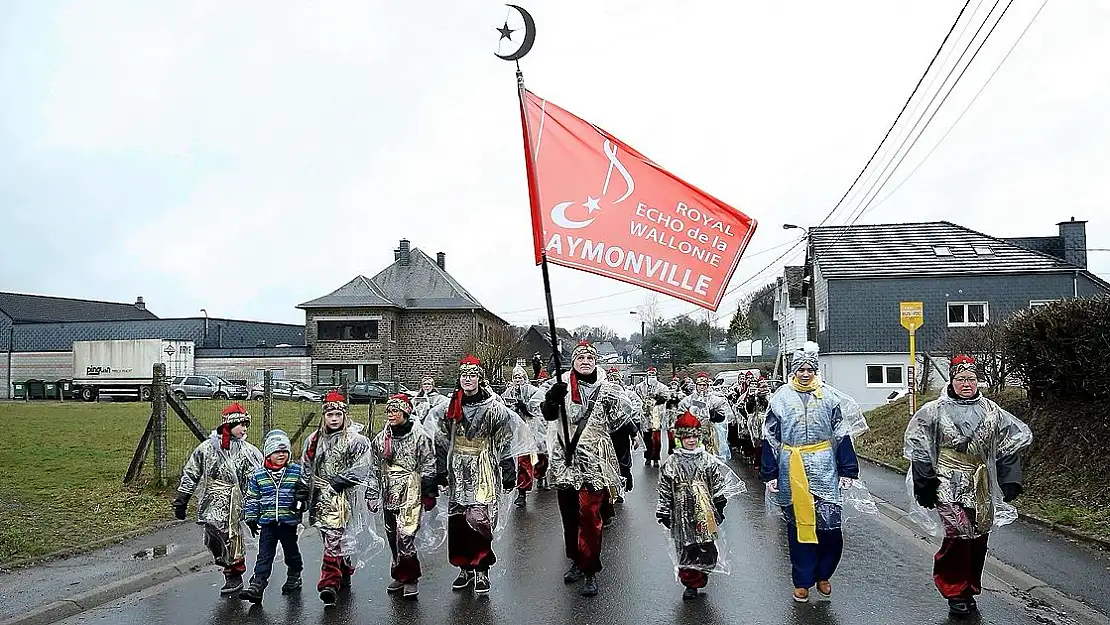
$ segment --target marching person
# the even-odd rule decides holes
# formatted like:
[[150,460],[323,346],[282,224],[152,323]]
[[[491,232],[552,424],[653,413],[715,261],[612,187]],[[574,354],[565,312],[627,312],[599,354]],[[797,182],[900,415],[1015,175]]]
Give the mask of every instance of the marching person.
[[448,551],[450,563],[461,570],[451,586],[456,591],[473,586],[474,593],[485,594],[490,591],[489,569],[497,561],[492,542],[497,527],[501,500],[517,486],[516,458],[534,452],[536,448],[531,432],[520,418],[486,389],[484,371],[479,360],[473,356],[467,356],[460,361],[457,389],[448,404],[439,406],[428,413],[424,428],[434,437],[437,460],[437,482],[448,489]]
[[620,389],[606,380],[604,372],[597,368],[597,351],[589,342],[581,341],[572,351],[572,368],[558,379],[552,379],[540,389],[543,394],[542,415],[550,422],[566,418],[571,437],[567,441],[560,423],[549,424],[550,473],[553,486],[558,489],[558,503],[563,526],[565,554],[572,564],[563,578],[566,585],[585,579],[579,594],[590,598],[599,592],[596,576],[602,568],[601,560],[603,508],[623,492],[625,481],[621,475],[610,432],[618,432],[626,421],[626,398]]
[[543,367],[543,361],[540,352],[536,352],[532,359],[531,364],[533,371],[533,379],[539,378],[541,371]]
[[683,398],[679,403],[677,409],[680,414],[687,411],[692,412],[699,420],[702,429],[703,443],[707,451],[715,455],[724,456],[723,446],[727,449],[727,441],[721,441],[716,424],[724,422],[732,416],[732,409],[727,400],[722,396],[710,389],[710,378],[708,373],[700,372],[695,375],[695,389],[693,393]]
[[[632,450],[638,447],[642,424],[643,406],[640,397],[630,389],[625,389],[620,371],[617,367],[611,367],[606,373],[606,379],[618,387],[627,400],[620,405],[627,411],[616,431],[611,431],[611,437],[618,460],[620,472],[625,481],[624,491],[629,492],[633,491],[633,478],[631,470],[633,465]],[[612,503],[623,503],[623,495],[613,495]]]
[[259,549],[254,573],[247,589],[240,592],[239,598],[260,605],[272,571],[277,545],[281,544],[287,569],[286,580],[281,589],[282,595],[298,591],[302,586],[301,576],[303,561],[298,546],[298,525],[301,520],[308,493],[307,476],[299,464],[290,462],[292,446],[287,434],[281,430],[273,430],[266,435],[263,446],[264,464],[252,474],[248,482],[243,517],[253,535],[259,536]]
[[421,381],[421,389],[417,395],[412,398],[413,413],[412,417],[417,423],[422,423],[425,415],[433,408],[441,404],[447,404],[448,398],[439,392],[435,384],[435,379],[431,376],[424,376]]
[[362,426],[350,420],[348,403],[343,395],[335,390],[325,396],[319,428],[305,441],[301,464],[309,474],[310,484],[309,512],[311,525],[319,529],[323,545],[321,573],[317,588],[321,600],[327,605],[334,605],[341,590],[348,588],[355,569],[350,557],[357,548],[359,530],[355,525],[364,502],[359,503],[359,485],[365,486],[369,468],[369,439],[361,433]]
[[851,436],[867,430],[862,414],[853,400],[821,381],[818,375],[818,345],[809,341],[792,355],[790,383],[783,386],[772,397],[765,418],[761,473],[771,499],[780,506],[788,525],[788,538],[794,588],[793,599],[798,602],[808,602],[810,588],[816,585],[818,593],[827,599],[832,593],[831,578],[840,560],[843,544],[841,528],[842,514],[841,489],[849,488],[858,476],[859,470]]
[[662,465],[659,476],[656,518],[667,529],[673,545],[678,580],[685,587],[682,600],[691,600],[697,597],[700,589],[707,585],[709,573],[718,570],[720,556],[716,541],[728,499],[746,491],[742,481],[721,459],[707,452],[702,443],[700,422],[691,412],[685,412],[675,422],[675,434],[681,445]]
[[666,409],[665,414],[666,419],[663,428],[667,432],[668,444],[668,455],[674,453],[677,445],[675,439],[673,429],[675,421],[679,415],[678,405],[686,395],[680,388],[680,383],[677,377],[672,377],[669,386],[669,396],[665,405]]
[[213,555],[215,564],[223,568],[225,582],[219,593],[224,596],[231,595],[242,589],[245,569],[243,529],[240,525],[244,497],[249,477],[263,464],[263,457],[258,448],[244,440],[252,419],[245,409],[237,401],[222,410],[222,424],[215,429],[208,438],[196,447],[183,468],[177,495],[173,503],[175,518],[185,520],[188,502],[200,483],[204,482],[203,494],[197,505],[197,524],[204,525],[204,544]]
[[536,483],[542,490],[547,490],[546,479],[548,464],[546,441],[546,423],[539,411],[539,401],[533,402],[538,389],[529,382],[524,368],[518,365],[513,370],[511,383],[502,396],[506,405],[520,416],[531,429],[536,442],[537,449],[534,462],[532,454],[522,456],[517,459],[517,493],[515,505],[522,508],[526,506],[526,493],[531,491]]
[[370,513],[383,513],[386,537],[392,556],[390,575],[392,579],[386,590],[389,594],[400,593],[406,599],[417,599],[421,569],[416,547],[416,534],[420,527],[423,513],[434,508],[438,492],[434,444],[426,432],[417,425],[413,416],[413,408],[407,395],[403,393],[391,396],[386,403],[387,425],[370,441],[369,458],[369,471],[366,490],[367,505]]
[[666,405],[670,395],[669,388],[658,380],[656,367],[648,367],[645,380],[632,387],[643,403],[643,436],[645,447],[645,466],[660,466],[662,443],[661,432],[666,421]]
[[951,615],[963,616],[977,610],[975,597],[982,591],[982,575],[990,532],[1015,520],[1018,512],[1009,504],[1022,493],[1022,476],[1019,453],[1032,443],[1032,434],[1027,425],[979,392],[976,361],[967,355],[957,355],[950,363],[950,382],[939,398],[922,406],[909,422],[904,437],[904,456],[912,463],[906,480],[918,505],[936,512],[944,531],[943,543],[935,557],[933,576],[938,592],[947,599]]

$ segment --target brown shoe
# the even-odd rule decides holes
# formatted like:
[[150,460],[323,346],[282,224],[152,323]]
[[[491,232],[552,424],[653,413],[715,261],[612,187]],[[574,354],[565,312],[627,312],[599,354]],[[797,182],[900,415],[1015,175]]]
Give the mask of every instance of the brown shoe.
[[818,581],[816,585],[816,589],[823,598],[828,599],[832,596],[832,587],[830,581],[824,580],[826,581]]
[[807,602],[809,597],[809,593],[808,589],[804,588],[795,588],[793,595],[794,601],[801,603]]

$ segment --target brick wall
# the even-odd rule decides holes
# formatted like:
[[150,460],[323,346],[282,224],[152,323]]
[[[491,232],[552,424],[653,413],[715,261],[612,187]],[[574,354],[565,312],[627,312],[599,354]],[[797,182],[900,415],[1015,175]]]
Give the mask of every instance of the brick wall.
[[[400,339],[400,318],[396,309],[382,308],[340,308],[336,309],[312,309],[306,311],[306,321],[305,336],[312,362],[349,362],[362,364],[375,363],[383,363],[379,368],[379,377],[387,377],[390,370],[387,363],[396,361],[398,341],[393,340],[394,332]],[[318,340],[317,335],[317,320],[323,317],[379,317],[378,339],[370,341],[340,341]],[[308,375],[314,379],[314,371]]]
[[474,333],[479,315],[483,318],[483,324],[491,324],[495,321],[487,315],[466,311],[414,311],[404,313],[401,318],[398,362],[393,372],[405,384],[414,386],[423,375],[434,375],[438,383],[446,385],[457,373],[457,362],[463,355],[463,349]]

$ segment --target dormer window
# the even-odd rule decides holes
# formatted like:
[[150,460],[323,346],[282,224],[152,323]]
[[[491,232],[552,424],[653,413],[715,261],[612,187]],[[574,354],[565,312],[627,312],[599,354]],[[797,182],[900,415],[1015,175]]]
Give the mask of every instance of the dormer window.
[[994,254],[992,248],[985,246],[973,246],[973,249],[976,254],[980,256],[990,255]]
[[935,255],[939,257],[942,256],[952,256],[951,249],[947,246],[934,246],[933,249]]

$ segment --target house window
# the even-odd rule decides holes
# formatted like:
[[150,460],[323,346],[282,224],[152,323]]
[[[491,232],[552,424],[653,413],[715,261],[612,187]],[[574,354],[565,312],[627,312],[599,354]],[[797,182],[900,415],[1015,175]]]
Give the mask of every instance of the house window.
[[987,246],[973,246],[973,249],[976,254],[981,256],[984,255],[993,255],[993,249]]
[[935,255],[939,257],[940,256],[952,256],[951,249],[947,246],[934,246],[933,249]]
[[390,323],[390,333],[392,341],[397,341],[397,324],[396,320],[392,320],[388,323]]
[[1061,300],[1055,299],[1047,299],[1045,300],[1030,300],[1029,306],[1031,310],[1035,310]]
[[348,384],[353,384],[357,382],[357,369],[355,365],[324,366],[322,365],[318,367],[317,384],[331,386],[342,386]]
[[989,320],[989,310],[987,302],[949,302],[947,306],[948,312],[948,327],[969,327],[985,325]]
[[868,387],[885,387],[894,386],[901,387],[905,385],[904,365],[866,365],[866,382]]
[[378,339],[378,320],[352,320],[330,321],[319,320],[317,324],[318,340],[337,340],[362,341]]
[[823,307],[819,312],[818,326],[818,331],[825,331],[827,323],[827,315],[826,311]]

